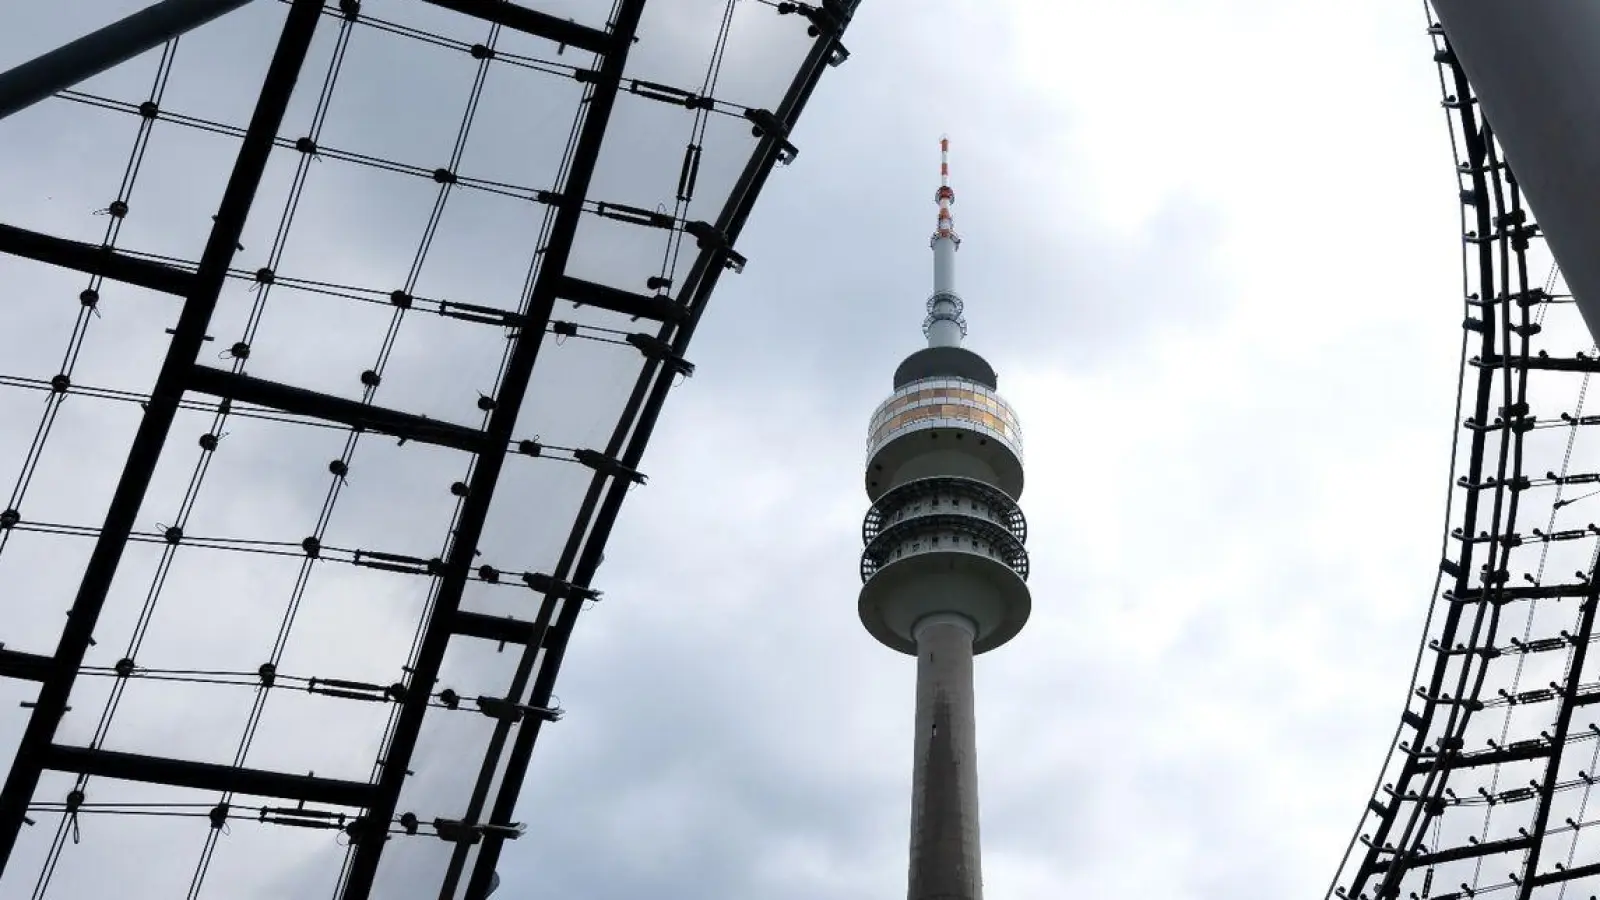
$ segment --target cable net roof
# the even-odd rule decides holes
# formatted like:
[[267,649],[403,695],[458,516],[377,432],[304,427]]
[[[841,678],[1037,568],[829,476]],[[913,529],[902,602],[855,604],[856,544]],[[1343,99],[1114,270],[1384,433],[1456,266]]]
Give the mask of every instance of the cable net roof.
[[[11,602],[0,631],[0,759],[14,762],[0,804],[0,835],[17,834],[0,882],[5,897],[470,896],[488,887],[502,845],[517,835],[515,800],[535,737],[562,712],[552,689],[568,633],[598,595],[589,586],[619,503],[645,480],[643,450],[663,401],[692,370],[686,344],[718,278],[743,266],[735,240],[769,171],[794,157],[790,131],[821,72],[846,56],[838,41],[854,2],[807,4],[719,0],[541,1],[533,18],[522,5],[433,0],[259,0],[0,122],[0,286],[0,582]],[[105,0],[80,9],[0,13],[0,69],[146,5]]]
[[1600,666],[1596,659],[1597,554],[1600,550],[1600,409],[1590,388],[1600,357],[1460,68],[1437,26],[1432,30],[1461,187],[1464,291],[1461,381],[1440,570],[1414,676],[1393,746],[1328,896],[1347,898],[1579,898],[1600,893],[1600,799],[1594,791],[1600,754]]

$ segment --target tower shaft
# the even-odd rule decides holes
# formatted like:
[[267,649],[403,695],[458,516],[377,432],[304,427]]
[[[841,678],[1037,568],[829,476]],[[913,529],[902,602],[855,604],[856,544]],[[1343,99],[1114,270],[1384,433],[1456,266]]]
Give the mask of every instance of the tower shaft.
[[925,618],[916,630],[918,668],[908,900],[982,900],[973,671],[974,626],[959,616],[937,615]]

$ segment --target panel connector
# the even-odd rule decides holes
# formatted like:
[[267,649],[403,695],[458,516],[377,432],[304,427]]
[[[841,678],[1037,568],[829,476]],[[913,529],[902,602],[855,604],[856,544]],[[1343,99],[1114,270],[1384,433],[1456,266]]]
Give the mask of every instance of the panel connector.
[[578,586],[545,573],[532,572],[521,575],[524,583],[537,592],[562,599],[599,600],[601,592],[590,588]]
[[546,722],[556,722],[562,717],[563,711],[555,708],[539,707],[516,703],[506,699],[484,695],[474,698],[479,711],[490,718],[513,723],[520,721],[525,714]]
[[687,376],[693,376],[695,366],[673,351],[668,343],[655,336],[642,333],[631,333],[624,338],[629,344],[637,348],[648,358],[662,362],[677,373]]
[[727,236],[708,223],[701,221],[695,221],[684,224],[683,231],[697,239],[697,244],[700,249],[713,249],[726,255],[725,266],[737,272],[742,272],[747,262],[745,257],[732,249],[731,242]]
[[572,452],[576,461],[600,473],[618,477],[642,485],[646,483],[646,476],[630,468],[613,458],[591,449],[577,449]]

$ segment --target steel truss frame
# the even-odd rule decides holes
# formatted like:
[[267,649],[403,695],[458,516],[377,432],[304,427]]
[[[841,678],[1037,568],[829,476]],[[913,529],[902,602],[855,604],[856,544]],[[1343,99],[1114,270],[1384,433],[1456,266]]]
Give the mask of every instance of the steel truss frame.
[[[194,270],[142,259],[111,249],[0,224],[0,252],[182,297],[183,306],[56,650],[49,656],[0,649],[0,676],[39,682],[39,695],[0,795],[0,875],[4,872],[43,772],[49,770],[338,806],[361,811],[346,830],[354,845],[342,895],[345,900],[369,898],[442,661],[452,636],[520,644],[521,657],[457,835],[440,897],[456,897],[462,879],[474,900],[488,893],[529,763],[571,634],[627,489],[632,483],[674,377],[687,369],[684,354],[722,272],[745,262],[733,248],[774,165],[794,157],[788,137],[825,69],[848,58],[840,39],[860,0],[783,5],[804,17],[813,43],[777,109],[751,114],[759,140],[714,223],[691,223],[699,247],[688,274],[669,302],[571,278],[565,268],[645,0],[623,0],[604,32],[504,0],[419,0],[596,55],[596,65],[579,79],[587,84],[575,155],[555,196],[556,214],[544,258],[485,429],[475,430],[203,366],[198,361],[209,323],[318,24],[324,16],[352,16],[360,4],[289,0],[290,8],[200,261]],[[56,731],[179,406],[187,391],[256,404],[294,414],[460,450],[477,456],[448,553],[433,570],[439,586],[375,782],[362,783],[57,744]],[[580,457],[594,472],[555,569],[526,579],[543,598],[534,621],[492,618],[459,609],[501,470],[518,445],[511,438],[556,302],[573,300],[659,323],[639,375],[604,451]]]
[[[1465,440],[1464,467],[1452,488],[1460,502],[1446,545],[1430,620],[1439,624],[1436,638],[1419,650],[1413,688],[1382,774],[1329,891],[1329,897],[1394,900],[1407,873],[1424,872],[1422,895],[1435,900],[1459,900],[1488,892],[1482,887],[1433,884],[1433,866],[1500,855],[1512,874],[1494,895],[1527,900],[1536,888],[1600,873],[1600,861],[1572,867],[1540,860],[1564,752],[1571,741],[1573,711],[1600,698],[1579,685],[1587,652],[1596,635],[1596,608],[1600,601],[1600,575],[1593,567],[1557,584],[1513,583],[1507,559],[1513,549],[1525,543],[1593,537],[1587,532],[1521,535],[1518,526],[1524,492],[1537,485],[1563,482],[1530,476],[1523,471],[1523,437],[1538,424],[1529,403],[1528,376],[1533,371],[1600,372],[1600,361],[1590,357],[1554,358],[1537,351],[1535,310],[1552,298],[1529,280],[1528,247],[1541,235],[1441,27],[1429,22],[1457,151],[1467,288],[1457,440]],[[1501,656],[1558,649],[1569,651],[1563,680],[1509,701],[1554,703],[1552,725],[1537,738],[1472,750],[1463,743],[1469,721],[1485,708],[1484,685],[1490,662]],[[1510,838],[1429,847],[1430,826],[1459,800],[1449,789],[1450,777],[1462,771],[1519,762],[1543,763],[1535,783],[1486,796],[1488,803],[1532,801],[1532,827]],[[1558,598],[1579,599],[1575,624],[1560,635],[1526,643],[1501,632],[1501,616],[1506,607]],[[1562,415],[1571,428],[1600,423],[1599,418]],[[1471,404],[1463,419],[1460,404]]]

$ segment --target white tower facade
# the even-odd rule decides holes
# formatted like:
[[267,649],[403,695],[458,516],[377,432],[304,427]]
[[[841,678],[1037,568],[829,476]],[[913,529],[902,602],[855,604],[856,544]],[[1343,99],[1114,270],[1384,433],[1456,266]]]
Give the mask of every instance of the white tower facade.
[[948,181],[948,140],[942,140],[938,227],[931,240],[934,257],[934,290],[928,300],[924,330],[929,345],[903,360],[894,376],[894,393],[874,412],[869,429],[866,489],[872,505],[864,521],[859,614],[868,632],[889,648],[918,657],[908,900],[978,900],[982,899],[973,678],[973,656],[1001,646],[1019,633],[1031,612],[1025,520],[1017,502],[1023,488],[1022,439],[1017,415],[998,393],[995,371],[981,356],[961,346],[966,333],[963,302],[955,287],[955,255],[960,243],[950,216],[955,197]]

